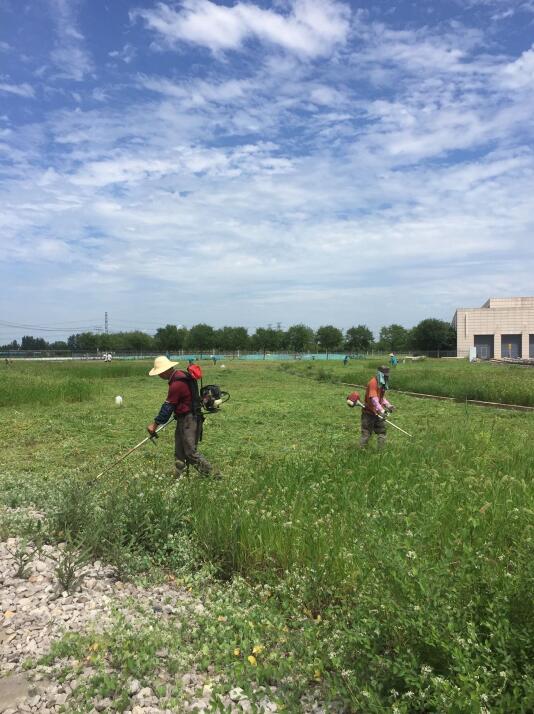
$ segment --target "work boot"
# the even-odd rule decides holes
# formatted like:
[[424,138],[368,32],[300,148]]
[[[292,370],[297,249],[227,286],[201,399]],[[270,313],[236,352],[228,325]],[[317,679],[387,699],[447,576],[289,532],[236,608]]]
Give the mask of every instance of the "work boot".
[[186,473],[187,469],[187,464],[184,462],[180,460],[176,459],[175,462],[175,478],[178,480],[182,478]]

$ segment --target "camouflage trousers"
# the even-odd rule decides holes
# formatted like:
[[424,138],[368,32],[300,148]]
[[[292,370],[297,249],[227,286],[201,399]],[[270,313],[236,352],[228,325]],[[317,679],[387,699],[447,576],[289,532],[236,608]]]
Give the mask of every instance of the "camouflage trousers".
[[175,470],[177,478],[184,473],[188,465],[192,465],[200,474],[206,476],[212,473],[213,467],[201,453],[197,450],[197,446],[199,439],[202,426],[192,414],[178,415],[175,436]]
[[377,436],[378,448],[382,448],[385,446],[387,437],[386,428],[386,422],[378,417],[377,415],[369,413],[362,409],[361,420],[361,435],[359,444],[360,448],[364,448],[374,432]]

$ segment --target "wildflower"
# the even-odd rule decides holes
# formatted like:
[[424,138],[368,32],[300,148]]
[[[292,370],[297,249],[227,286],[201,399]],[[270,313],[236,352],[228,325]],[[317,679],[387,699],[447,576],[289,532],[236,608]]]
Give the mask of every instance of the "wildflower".
[[241,651],[239,647],[236,647],[233,652],[233,653],[236,657],[240,656]]
[[421,669],[422,674],[423,674],[427,675],[432,673],[432,669],[431,667],[427,665],[423,665]]
[[227,618],[225,616],[221,615],[216,619],[220,622],[226,622],[227,620]]
[[255,645],[252,650],[253,654],[261,654],[264,650],[265,649],[263,645]]
[[410,550],[411,551],[407,551],[406,556],[409,559],[416,559],[416,554],[414,551]]
[[370,696],[370,693],[366,690],[362,690],[361,695],[367,698],[371,697]]
[[321,674],[320,670],[316,669],[313,676],[316,681],[320,681],[321,677]]
[[480,696],[480,699],[485,703],[487,703],[489,699],[488,695],[484,693],[483,692]]
[[256,658],[252,655],[249,655],[247,658],[248,662],[253,666],[257,666],[257,662]]

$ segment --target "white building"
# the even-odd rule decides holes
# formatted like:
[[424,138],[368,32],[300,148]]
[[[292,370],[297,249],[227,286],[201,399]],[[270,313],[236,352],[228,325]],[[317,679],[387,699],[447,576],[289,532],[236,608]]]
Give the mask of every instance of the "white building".
[[509,357],[514,358],[534,358],[534,297],[512,297],[508,298],[489,298],[481,308],[458,308],[452,321],[457,333],[457,357],[467,357],[471,347],[476,347],[477,358],[484,359]]

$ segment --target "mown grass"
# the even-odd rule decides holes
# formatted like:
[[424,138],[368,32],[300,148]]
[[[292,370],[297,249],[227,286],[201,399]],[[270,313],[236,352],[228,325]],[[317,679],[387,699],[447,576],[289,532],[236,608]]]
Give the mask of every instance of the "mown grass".
[[[534,369],[515,365],[498,365],[487,363],[470,363],[466,360],[427,359],[423,361],[409,361],[403,362],[401,357],[399,365],[391,371],[391,388],[395,389],[451,397],[461,400],[469,399],[529,406],[534,406]],[[320,381],[345,382],[364,385],[372,373],[384,360],[378,358],[373,360],[353,360],[346,366],[336,362],[326,361],[307,363],[282,363],[281,368],[294,374],[311,377]]]
[[[533,674],[534,649],[532,535],[534,510],[531,468],[534,457],[534,416],[396,396],[398,424],[414,434],[413,440],[391,431],[386,452],[357,451],[358,412],[344,406],[345,387],[296,378],[272,366],[231,363],[226,372],[207,367],[206,381],[217,381],[233,395],[224,412],[208,419],[202,451],[224,471],[221,483],[192,477],[176,485],[172,479],[171,434],[163,435],[156,449],[149,445],[97,482],[93,478],[105,463],[139,440],[164,396],[164,384],[135,374],[109,381],[91,403],[64,406],[60,422],[53,410],[42,410],[30,426],[24,413],[2,413],[12,447],[3,454],[2,496],[10,506],[33,501],[50,513],[50,530],[58,535],[68,532],[124,571],[159,565],[188,580],[205,566],[221,580],[210,588],[208,613],[184,645],[197,650],[196,664],[203,669],[215,664],[231,682],[278,683],[280,700],[294,712],[301,695],[312,687],[324,700],[342,702],[347,711],[384,712],[477,711],[528,712],[534,705]],[[112,407],[116,392],[126,398],[123,410]],[[254,666],[247,660],[255,645],[260,647]],[[524,372],[525,391],[532,390],[530,372]]]

